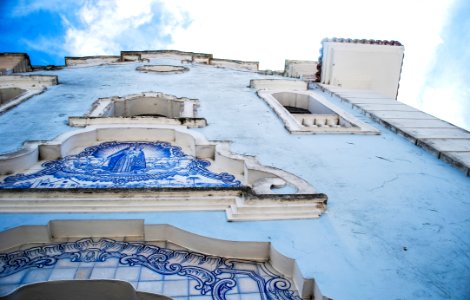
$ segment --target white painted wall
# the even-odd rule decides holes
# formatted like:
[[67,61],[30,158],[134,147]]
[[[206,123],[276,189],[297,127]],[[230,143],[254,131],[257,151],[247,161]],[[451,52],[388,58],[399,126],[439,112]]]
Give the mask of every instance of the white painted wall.
[[321,83],[347,88],[372,90],[394,99],[397,97],[398,87],[403,59],[404,47],[398,46],[367,44],[344,43],[334,42],[323,42],[323,57],[321,77]]

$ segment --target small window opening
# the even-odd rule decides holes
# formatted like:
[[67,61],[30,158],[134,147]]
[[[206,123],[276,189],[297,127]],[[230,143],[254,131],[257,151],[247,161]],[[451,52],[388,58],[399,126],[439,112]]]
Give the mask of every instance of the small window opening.
[[361,121],[332,104],[321,96],[313,92],[307,91],[302,92],[292,91],[274,91],[265,90],[258,91],[258,95],[265,100],[282,119],[287,129],[292,133],[310,133],[314,134],[321,133],[350,133],[373,134],[379,134],[380,132],[371,126]]
[[290,112],[288,113],[295,114],[311,114],[311,113],[308,109],[292,106],[283,106]]

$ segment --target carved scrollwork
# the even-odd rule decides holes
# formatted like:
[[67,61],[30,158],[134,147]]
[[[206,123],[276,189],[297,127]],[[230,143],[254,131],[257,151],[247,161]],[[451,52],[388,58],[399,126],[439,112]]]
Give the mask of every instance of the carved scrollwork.
[[[0,254],[0,279],[29,268],[40,268],[54,266],[58,260],[64,259],[74,262],[103,262],[112,258],[118,258],[121,265],[134,266],[142,266],[162,275],[176,275],[193,279],[198,283],[194,288],[202,295],[211,295],[213,299],[220,300],[226,299],[226,294],[238,285],[237,277],[242,276],[252,278],[257,284],[261,297],[265,299],[300,299],[292,289],[288,280],[273,274],[266,273],[262,275],[255,270],[262,269],[255,266],[263,263],[229,259],[194,252],[179,250],[174,250],[141,243],[131,243],[116,241],[109,239],[102,239],[96,242],[89,238],[76,241],[30,248],[26,250],[3,254]],[[244,269],[239,266],[249,264],[255,267],[248,269]]]

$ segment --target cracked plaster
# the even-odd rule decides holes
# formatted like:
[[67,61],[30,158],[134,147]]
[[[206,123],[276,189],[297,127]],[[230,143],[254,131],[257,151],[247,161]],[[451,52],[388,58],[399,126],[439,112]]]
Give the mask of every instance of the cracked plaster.
[[[276,167],[298,175],[329,195],[329,208],[327,214],[317,220],[226,223],[224,214],[219,212],[193,212],[86,214],[90,219],[117,218],[142,218],[151,224],[170,224],[205,236],[235,240],[270,241],[282,253],[297,260],[301,270],[307,277],[314,277],[323,293],[335,299],[379,299],[385,296],[391,299],[438,299],[447,298],[464,299],[470,297],[470,291],[468,287],[470,258],[463,253],[470,253],[470,181],[464,174],[398,135],[333,97],[325,96],[334,104],[381,131],[381,136],[362,136],[352,135],[294,136],[286,132],[281,121],[263,101],[256,96],[255,90],[247,87],[251,79],[276,78],[253,73],[216,68],[202,65],[190,66],[190,72],[156,78],[153,74],[145,74],[133,71],[138,63],[46,72],[39,73],[59,75],[61,84],[23,103],[0,117],[0,151],[5,152],[18,149],[24,139],[51,139],[70,128],[66,125],[67,115],[83,115],[94,100],[101,97],[120,96],[151,90],[201,99],[200,116],[207,119],[209,127],[194,130],[201,132],[209,139],[232,141],[231,150],[236,153],[254,155],[262,164]],[[21,224],[44,224],[51,219],[83,219],[85,214],[66,214],[1,214],[2,230]],[[179,64],[174,59],[151,60],[152,64]],[[395,177],[399,178],[380,187],[386,181]],[[442,228],[439,232],[423,228]]]

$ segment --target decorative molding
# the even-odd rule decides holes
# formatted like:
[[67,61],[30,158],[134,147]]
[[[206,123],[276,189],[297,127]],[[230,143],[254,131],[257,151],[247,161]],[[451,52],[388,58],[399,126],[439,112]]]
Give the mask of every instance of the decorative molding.
[[306,81],[295,79],[251,79],[249,87],[258,90],[288,90],[305,91],[308,89],[308,85]]
[[119,56],[96,56],[74,57],[65,57],[66,67],[73,66],[91,66],[122,63],[129,62],[139,62],[148,61],[151,59],[168,58],[180,60],[183,63],[194,63],[226,68],[245,71],[258,71],[259,66],[259,62],[253,61],[245,61],[226,59],[222,59],[214,58],[212,54],[198,53],[173,50],[145,50],[143,51],[121,51]]
[[144,65],[136,68],[136,71],[147,73],[169,74],[176,74],[188,72],[190,69],[186,67],[181,66],[167,65]]
[[[149,125],[92,126],[64,134],[49,142],[27,143],[25,148],[17,152],[0,156],[0,173],[4,174],[3,189],[0,195],[0,212],[107,212],[196,211],[226,211],[228,221],[318,218],[326,209],[327,195],[316,192],[309,183],[293,174],[274,168],[260,165],[254,157],[230,153],[229,143],[209,142],[201,134],[179,126]],[[163,158],[160,162],[151,161],[149,165],[158,166],[153,170],[141,168],[142,160],[127,157],[137,155],[139,146],[144,146],[144,156]],[[155,147],[170,149],[172,159],[161,156]],[[112,167],[118,158],[127,161],[128,167]],[[134,152],[123,155],[125,151]]]
[[[290,173],[274,168],[260,165],[254,157],[243,155],[233,154],[229,149],[229,144],[222,142],[208,142],[203,135],[199,133],[180,126],[160,125],[128,125],[105,125],[89,126],[83,129],[68,132],[49,142],[26,142],[24,147],[18,151],[0,156],[0,175],[8,175],[21,173],[34,167],[46,160],[57,160],[82,151],[86,148],[105,142],[153,142],[157,140],[170,143],[181,148],[184,153],[199,159],[211,161],[214,169],[223,171],[232,174],[245,186],[255,187],[261,179],[272,178],[279,178],[296,189],[296,194],[312,194],[316,191],[308,182]],[[276,194],[271,190],[264,190],[262,194]]]
[[156,92],[149,91],[137,94],[128,95],[123,97],[115,96],[114,97],[100,98],[93,103],[89,111],[83,116],[73,116],[69,117],[68,122],[70,126],[83,127],[91,125],[126,124],[151,124],[174,125],[183,125],[189,127],[206,127],[207,121],[203,118],[197,118],[197,110],[199,106],[199,100],[182,97]]
[[230,258],[237,261],[248,261],[252,263],[261,263],[275,270],[270,272],[278,273],[290,280],[302,299],[326,299],[313,279],[305,278],[295,260],[280,253],[270,242],[238,241],[225,240],[208,237],[193,233],[168,224],[144,224],[144,220],[138,219],[129,219],[125,220],[57,220],[49,221],[48,225],[19,226],[0,232],[0,253],[15,253],[19,252],[29,245],[33,246],[75,241],[92,238],[96,240],[103,238],[125,241],[138,241],[139,243],[163,246],[166,241],[185,249],[189,249],[193,252],[202,253],[208,257],[215,257]]
[[[76,241],[33,247],[22,251],[0,254],[0,278],[4,278],[26,269],[52,267],[60,260],[67,260],[71,262],[104,262],[109,259],[114,258],[119,259],[119,264],[126,266],[141,266],[161,275],[175,275],[196,280],[195,290],[202,295],[211,295],[213,300],[225,300],[227,293],[238,286],[237,276],[247,276],[257,284],[261,299],[302,299],[291,289],[292,283],[285,278],[270,271],[265,262],[260,262],[239,260],[207,255],[195,252],[180,250],[174,250],[140,242],[122,242],[104,238],[96,242],[89,238]],[[250,265],[256,267],[245,268]]]
[[342,38],[338,38],[335,37],[331,38],[324,38],[321,43],[326,42],[349,43],[358,44],[367,44],[380,45],[399,46],[403,46],[399,41],[391,40],[385,40],[365,39],[360,39]]

